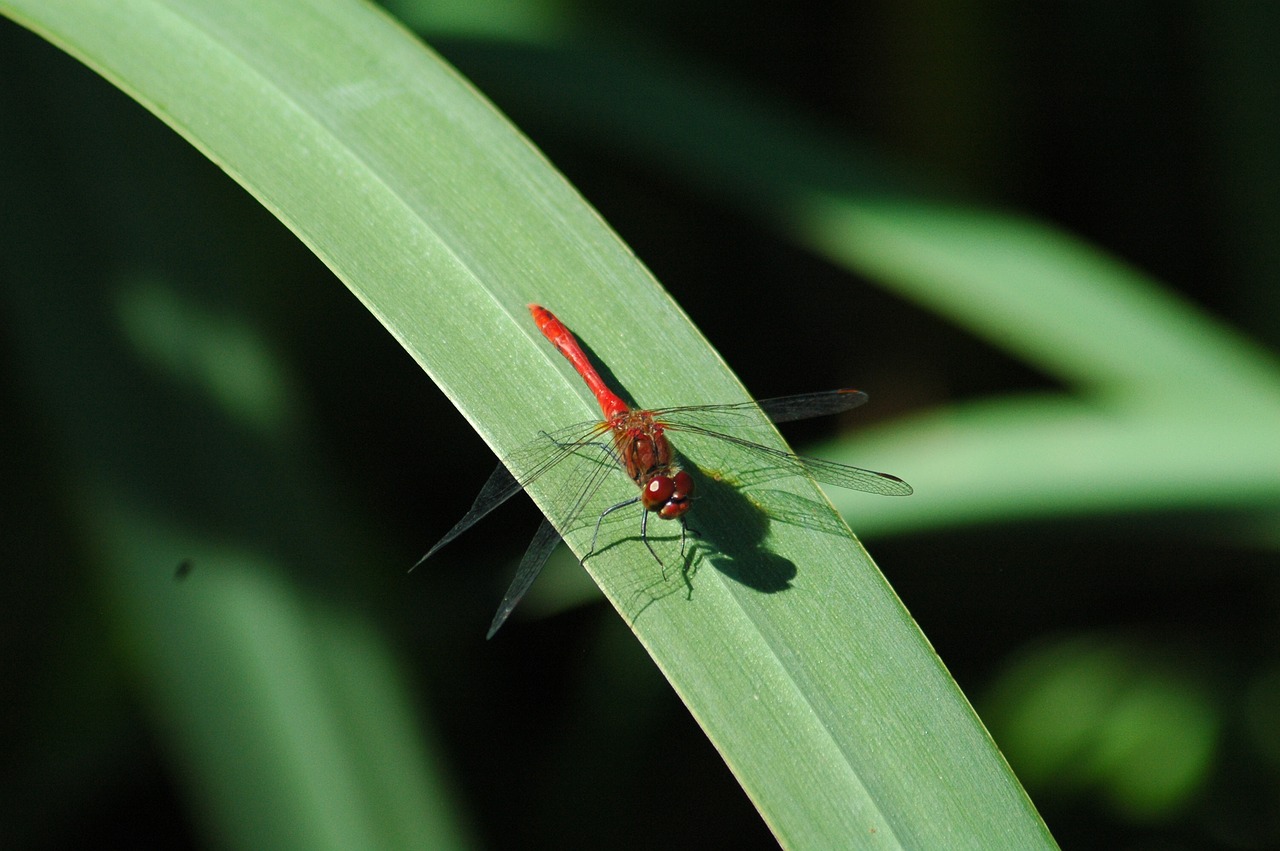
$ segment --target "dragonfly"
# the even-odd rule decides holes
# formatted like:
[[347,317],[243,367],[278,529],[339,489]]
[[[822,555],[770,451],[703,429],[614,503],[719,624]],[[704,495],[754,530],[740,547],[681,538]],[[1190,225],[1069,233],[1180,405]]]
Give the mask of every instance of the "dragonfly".
[[[589,555],[594,552],[601,525],[609,515],[628,506],[641,505],[640,537],[656,561],[663,563],[648,538],[648,515],[680,522],[683,553],[685,519],[694,504],[695,479],[682,467],[667,437],[668,432],[710,437],[734,445],[770,471],[783,475],[809,476],[820,482],[867,493],[891,496],[911,495],[911,485],[893,475],[788,452],[722,431],[751,425],[762,411],[774,424],[840,413],[866,403],[868,396],[860,390],[842,389],[737,403],[647,409],[633,408],[610,389],[567,327],[549,309],[530,303],[530,314],[543,335],[570,363],[595,396],[604,418],[551,433],[507,459],[490,477],[465,515],[410,570],[420,565],[500,505],[570,457],[595,452],[600,463],[590,464],[558,511],[561,527],[567,530],[583,514],[592,497],[611,470],[622,469],[640,490],[636,496],[608,507],[598,515]],[[485,637],[495,636],[533,583],[562,537],[554,524],[545,518],[527,549]],[[518,478],[510,469],[525,471]]]

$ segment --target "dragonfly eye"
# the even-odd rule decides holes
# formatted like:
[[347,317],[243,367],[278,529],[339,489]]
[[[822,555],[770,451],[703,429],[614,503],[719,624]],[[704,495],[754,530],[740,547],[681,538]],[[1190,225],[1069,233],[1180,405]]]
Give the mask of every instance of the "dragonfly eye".
[[652,511],[663,511],[675,492],[676,488],[673,478],[665,475],[657,475],[652,477],[644,487],[642,502],[645,509]]
[[694,488],[694,479],[688,472],[680,470],[673,479],[673,493],[668,499],[666,505],[659,511],[659,516],[665,519],[672,519],[680,517],[692,507],[692,499]]
[[694,485],[692,476],[682,469],[674,477],[662,476],[655,476],[645,488],[643,504],[647,510],[656,511],[662,519],[672,519],[680,517],[688,511],[691,506],[691,499]]
[[694,482],[693,477],[686,471],[680,470],[674,478],[674,493],[672,498],[681,502],[687,502],[692,498],[694,490]]

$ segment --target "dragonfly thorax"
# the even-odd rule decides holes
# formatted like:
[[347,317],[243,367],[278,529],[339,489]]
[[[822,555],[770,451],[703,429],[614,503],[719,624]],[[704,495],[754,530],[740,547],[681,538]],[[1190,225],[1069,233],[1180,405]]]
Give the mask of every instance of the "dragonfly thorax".
[[619,460],[631,478],[641,489],[640,501],[645,510],[654,512],[664,519],[675,519],[685,514],[690,509],[694,484],[690,474],[678,468],[673,461],[673,453],[662,423],[648,411],[629,409],[611,418],[610,423]]
[[655,422],[647,412],[629,411],[624,415],[616,418],[610,424],[613,431],[614,441],[619,460],[631,479],[643,489],[654,475],[675,475],[668,471],[672,464],[672,451],[661,424]]

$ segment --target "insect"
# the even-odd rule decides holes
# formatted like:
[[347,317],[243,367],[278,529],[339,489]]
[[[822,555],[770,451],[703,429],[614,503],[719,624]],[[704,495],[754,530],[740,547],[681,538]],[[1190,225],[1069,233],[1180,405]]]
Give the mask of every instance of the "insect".
[[[469,511],[414,567],[422,563],[498,506],[559,464],[593,446],[605,449],[640,490],[637,496],[606,508],[597,519],[592,549],[604,518],[618,509],[637,504],[641,505],[641,538],[653,556],[661,563],[646,534],[649,515],[681,521],[693,506],[695,484],[692,475],[680,468],[666,434],[685,432],[726,441],[750,454],[762,465],[786,475],[808,475],[821,482],[868,493],[897,496],[911,495],[912,487],[894,475],[797,455],[720,431],[741,424],[744,415],[760,409],[776,424],[843,412],[864,403],[868,397],[859,390],[845,389],[781,397],[755,402],[648,409],[633,408],[609,388],[568,328],[545,307],[528,305],[535,324],[551,344],[568,359],[596,397],[604,418],[562,431],[519,452],[517,469],[528,470],[518,479],[501,464],[482,489]],[[534,582],[561,537],[549,520],[544,520],[529,546],[487,633],[492,638]],[[607,468],[595,464],[573,496],[573,502],[560,508],[560,520],[565,529],[581,514]]]

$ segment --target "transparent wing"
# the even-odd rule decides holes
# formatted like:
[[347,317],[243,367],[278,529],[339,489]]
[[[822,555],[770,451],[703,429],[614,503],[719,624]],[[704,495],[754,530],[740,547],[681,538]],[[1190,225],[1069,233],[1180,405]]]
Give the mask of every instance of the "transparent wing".
[[[525,446],[509,457],[495,469],[480,491],[468,512],[422,557],[409,570],[413,570],[492,511],[570,456],[593,445],[608,428],[605,422],[577,423],[553,433],[544,433],[541,439]],[[519,479],[511,472],[512,468],[526,471]]]
[[830,461],[798,455],[733,436],[690,425],[673,426],[672,430],[702,435],[730,443],[741,448],[762,461],[777,472],[792,475],[809,475],[821,482],[863,492],[889,496],[906,496],[913,492],[911,486],[896,476]]
[[859,406],[869,400],[866,393],[851,389],[839,389],[730,404],[673,407],[655,410],[654,415],[663,422],[684,423],[709,429],[732,428],[741,423],[750,421],[752,414],[761,410],[774,424],[838,414]]
[[754,410],[762,411],[775,423],[792,421],[840,413],[866,403],[868,396],[860,390],[842,389],[719,406],[695,406],[666,409],[654,413],[670,431],[692,433],[728,442],[745,450],[778,473],[788,475],[809,475],[821,482],[858,491],[891,496],[910,495],[913,488],[896,476],[830,461],[797,455],[723,432],[719,428],[739,428]]
[[548,519],[544,518],[523,557],[512,582],[505,594],[486,634],[486,640],[491,639],[506,621],[527,592],[539,574],[549,557],[561,540],[561,536]]

